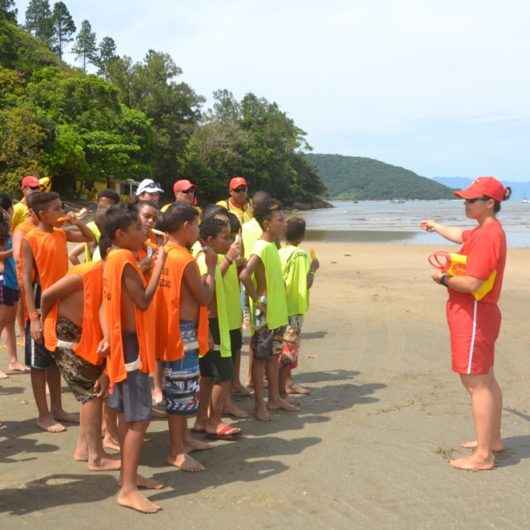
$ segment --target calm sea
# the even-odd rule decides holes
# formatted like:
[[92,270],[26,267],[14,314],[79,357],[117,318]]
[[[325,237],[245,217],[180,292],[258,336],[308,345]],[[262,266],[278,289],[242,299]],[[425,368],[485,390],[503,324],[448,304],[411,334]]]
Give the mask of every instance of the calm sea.
[[[445,201],[409,201],[402,203],[396,203],[389,201],[361,201],[357,203],[349,201],[333,201],[335,208],[304,212],[308,230],[308,239],[315,241],[328,241],[421,244],[436,244],[443,240],[435,234],[422,232],[419,228],[419,224],[422,219],[431,218],[448,225],[466,227],[474,227],[473,223],[464,216],[464,205],[462,201],[443,200]],[[514,202],[504,203],[499,217],[506,231],[509,245],[516,247],[530,247],[530,203]]]

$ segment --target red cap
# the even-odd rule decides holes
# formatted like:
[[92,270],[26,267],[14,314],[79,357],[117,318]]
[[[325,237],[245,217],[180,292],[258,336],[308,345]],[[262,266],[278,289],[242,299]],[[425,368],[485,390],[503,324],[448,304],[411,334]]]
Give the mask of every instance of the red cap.
[[196,187],[191,181],[184,179],[180,180],[179,180],[174,183],[173,188],[174,193],[181,192],[185,192],[191,189],[192,188],[196,188]]
[[28,188],[40,188],[40,184],[38,178],[34,176],[24,176],[21,182],[21,189]]
[[488,176],[483,176],[475,179],[470,186],[463,190],[455,191],[454,196],[464,199],[473,199],[483,197],[488,197],[500,202],[508,198],[507,195],[509,193],[502,183],[494,177]]
[[231,191],[236,189],[239,187],[243,186],[248,187],[248,185],[246,179],[242,177],[233,177],[230,181],[229,187]]

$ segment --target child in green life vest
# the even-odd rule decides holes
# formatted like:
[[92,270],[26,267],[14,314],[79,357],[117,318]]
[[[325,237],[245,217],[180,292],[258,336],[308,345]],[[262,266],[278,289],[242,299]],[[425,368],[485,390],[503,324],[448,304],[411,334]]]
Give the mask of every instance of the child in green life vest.
[[[253,303],[255,316],[255,331],[251,340],[253,359],[252,373],[255,393],[255,414],[259,421],[271,421],[271,411],[281,409],[288,411],[298,411],[297,407],[280,396],[279,381],[280,358],[283,346],[283,338],[288,322],[287,300],[281,262],[278,250],[278,243],[285,235],[285,217],[280,202],[270,199],[256,206],[254,214],[263,231],[261,238],[256,241],[245,267],[240,274],[240,279]],[[269,386],[268,403],[265,403],[263,383],[266,371]]]
[[286,237],[286,245],[279,251],[286,288],[288,319],[288,324],[284,337],[283,350],[280,359],[280,394],[284,397],[293,394],[310,394],[309,390],[294,382],[291,372],[298,364],[301,334],[304,317],[309,307],[309,290],[312,286],[315,274],[319,267],[319,263],[315,256],[312,260],[306,251],[298,246],[305,240],[306,223],[304,219],[299,217],[293,217],[287,220]]

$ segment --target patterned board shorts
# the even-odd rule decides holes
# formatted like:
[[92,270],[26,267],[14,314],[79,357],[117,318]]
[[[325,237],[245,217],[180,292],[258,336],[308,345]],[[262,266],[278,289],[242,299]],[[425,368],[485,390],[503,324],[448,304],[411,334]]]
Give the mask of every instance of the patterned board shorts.
[[161,361],[163,394],[166,404],[167,414],[185,416],[193,416],[197,414],[199,405],[199,377],[200,373],[199,364],[198,343],[196,331],[196,323],[191,321],[180,321],[180,328],[181,338],[184,345],[184,355],[181,359],[174,361]]
[[277,355],[281,355],[283,350],[283,339],[286,327],[285,325],[272,330],[263,325],[261,328],[255,330],[251,340],[251,350],[255,359],[260,360],[269,360]]
[[59,318],[56,327],[58,345],[53,355],[56,363],[63,377],[72,391],[77,401],[83,404],[95,398],[94,385],[101,375],[103,371],[103,365],[97,366],[90,363],[75,354],[72,348],[75,343],[79,342],[81,335],[81,328],[66,318]]
[[289,317],[289,322],[286,328],[283,339],[283,346],[280,361],[281,365],[293,369],[298,366],[298,362],[300,347],[300,342],[304,318],[303,315],[294,315]]

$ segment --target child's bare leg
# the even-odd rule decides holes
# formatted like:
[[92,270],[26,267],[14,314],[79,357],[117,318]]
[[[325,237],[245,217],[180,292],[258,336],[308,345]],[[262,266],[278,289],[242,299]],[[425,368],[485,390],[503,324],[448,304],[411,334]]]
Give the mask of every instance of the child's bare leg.
[[[232,358],[233,358],[234,373],[232,389],[233,392],[246,396],[250,396],[250,392],[248,390],[241,381],[241,363],[242,353],[240,349],[239,351],[233,352]],[[251,370],[248,371],[251,373]],[[248,376],[251,378],[251,375]]]
[[456,468],[476,471],[492,469],[495,465],[495,460],[492,449],[496,429],[498,425],[497,414],[497,406],[495,392],[493,388],[493,375],[491,372],[486,375],[461,375],[462,382],[471,395],[472,409],[475,429],[477,436],[477,447],[470,456],[449,461],[451,465]]
[[153,376],[153,385],[154,383],[152,394],[153,406],[159,405],[163,400],[162,384],[161,382],[162,374],[162,370],[159,362],[156,362],[155,367],[155,372]]
[[241,429],[228,425],[222,421],[222,416],[226,406],[227,398],[230,394],[231,390],[231,381],[229,380],[213,384],[212,393],[210,413],[207,426],[207,433],[218,438],[229,438],[241,434]]
[[211,378],[200,377],[199,395],[199,408],[193,431],[198,432],[205,432],[208,420],[209,410],[211,398],[213,382],[212,382]]
[[16,319],[18,327],[19,333],[19,335],[23,336],[24,334],[25,327],[24,312],[24,305],[22,301],[22,297],[21,295],[21,300],[19,300],[16,310]]
[[102,421],[103,441],[103,447],[108,450],[120,451],[119,435],[118,428],[118,414],[114,410],[107,406],[106,401],[103,404],[103,417]]
[[65,427],[60,423],[54,419],[49,410],[46,395],[46,382],[47,370],[33,369],[32,367],[31,372],[31,381],[34,397],[38,411],[37,425],[44,430],[51,433],[57,433],[65,431]]
[[172,465],[183,471],[192,472],[204,471],[204,466],[190,456],[186,446],[187,419],[183,416],[169,413],[168,418],[170,441],[170,447],[167,462]]
[[265,367],[266,361],[259,359],[254,359],[252,365],[252,371],[254,384],[255,412],[256,418],[261,421],[271,421],[271,415],[266,405],[264,397],[264,387],[263,382],[265,371]]
[[271,410],[277,410],[279,409],[291,412],[299,410],[297,406],[289,402],[280,396],[279,378],[280,370],[280,362],[279,355],[275,355],[266,362],[267,377],[269,382],[269,395],[268,408]]
[[81,406],[80,425],[80,436],[83,440],[83,444],[86,448],[86,453],[88,464],[88,469],[92,471],[103,471],[116,470],[120,469],[120,461],[105,453],[103,449],[101,433],[102,407],[102,400],[99,398],[94,398],[85,403]]
[[76,414],[68,413],[62,408],[61,385],[61,378],[59,370],[56,364],[52,363],[46,370],[46,378],[50,392],[51,410],[53,416],[57,421],[73,423],[79,423],[79,420]]
[[225,399],[224,411],[223,412],[236,418],[245,418],[249,417],[248,412],[237,405],[232,398],[233,385],[231,383],[230,389]]
[[118,495],[117,502],[122,506],[128,507],[144,513],[154,513],[160,510],[160,507],[143,496],[138,489],[140,485],[140,478],[138,471],[141,449],[144,442],[144,435],[150,422],[126,422],[122,414],[120,420],[119,426],[120,432],[121,456],[122,463],[121,472],[121,487]]
[[[502,414],[503,400],[502,391],[496,379],[492,368],[491,375],[492,377],[491,386],[495,401],[495,423],[493,433],[492,451],[495,453],[504,451],[504,445],[502,439],[501,432]],[[464,442],[461,446],[471,449],[476,449],[478,444],[476,440],[468,442]],[[466,388],[471,397],[471,392]]]
[[16,311],[16,306],[0,306],[0,330],[2,330],[2,338],[4,339],[9,358],[8,365],[8,369],[12,371],[26,371],[27,367],[18,361],[17,355],[15,323]]

